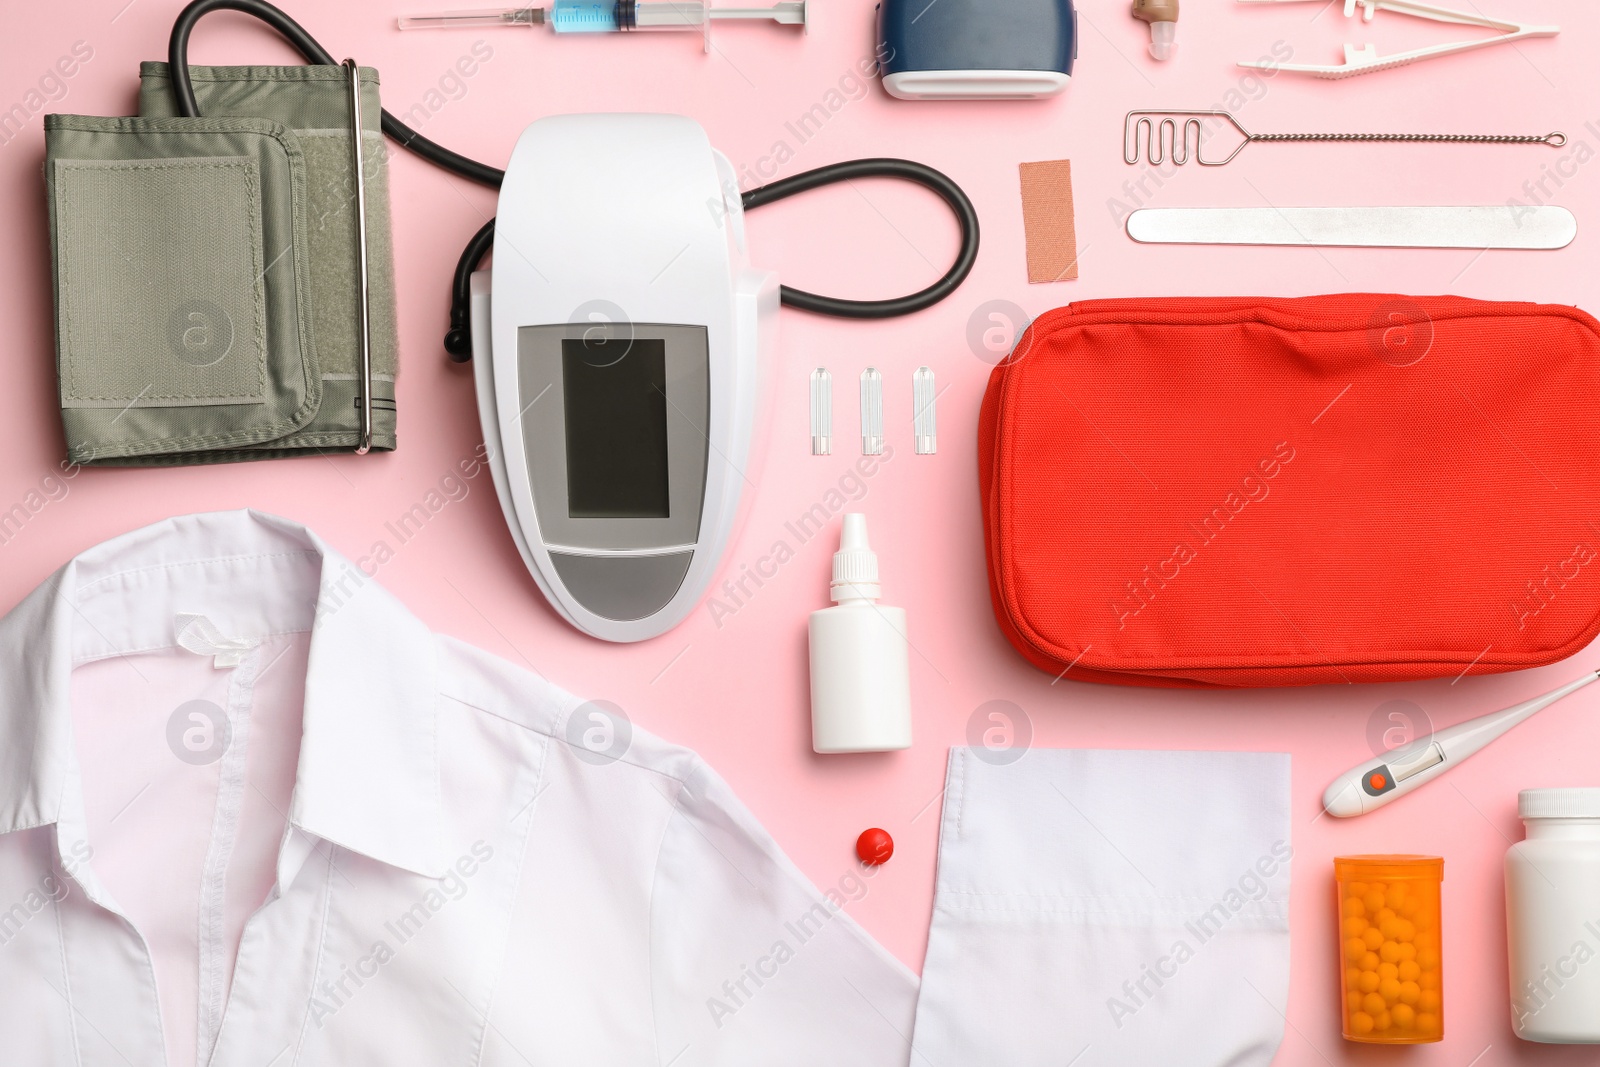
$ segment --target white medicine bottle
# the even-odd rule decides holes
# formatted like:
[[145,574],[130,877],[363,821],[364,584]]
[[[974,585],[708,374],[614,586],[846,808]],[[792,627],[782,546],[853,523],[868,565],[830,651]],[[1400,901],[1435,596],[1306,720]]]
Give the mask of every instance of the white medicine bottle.
[[1600,788],[1527,789],[1519,794],[1518,809],[1526,828],[1526,839],[1511,846],[1506,859],[1506,896],[1511,1005],[1514,1032],[1523,1040],[1551,1043],[1600,1043]]
[[840,548],[834,556],[830,594],[835,606],[812,613],[809,622],[813,747],[817,753],[875,752],[909,748],[912,742],[908,644],[905,609],[880,605],[877,557],[868,544],[865,515],[853,512],[844,516]]

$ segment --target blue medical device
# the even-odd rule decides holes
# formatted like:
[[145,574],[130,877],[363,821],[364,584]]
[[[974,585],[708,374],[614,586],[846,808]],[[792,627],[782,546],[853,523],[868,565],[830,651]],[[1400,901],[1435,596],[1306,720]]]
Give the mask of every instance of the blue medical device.
[[882,0],[877,10],[880,70],[886,90],[895,97],[914,100],[1025,99],[1054,96],[1066,88],[1077,53],[1077,19],[1072,0],[935,0]]

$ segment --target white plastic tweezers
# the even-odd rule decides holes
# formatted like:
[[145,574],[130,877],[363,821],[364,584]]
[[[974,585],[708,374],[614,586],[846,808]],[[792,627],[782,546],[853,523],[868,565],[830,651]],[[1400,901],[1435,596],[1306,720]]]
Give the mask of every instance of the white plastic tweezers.
[[[1370,22],[1377,11],[1383,10],[1438,22],[1500,30],[1498,35],[1426,47],[1380,57],[1371,43],[1358,47],[1345,43],[1345,61],[1341,64],[1290,64],[1264,60],[1238,62],[1239,67],[1306,74],[1327,79],[1339,79],[1400,66],[1427,59],[1489,47],[1528,38],[1556,36],[1560,31],[1558,26],[1528,24],[1402,0],[1345,0],[1344,15],[1349,19],[1360,6],[1363,22]],[[1237,0],[1241,3],[1268,4],[1307,2],[1303,0]]]

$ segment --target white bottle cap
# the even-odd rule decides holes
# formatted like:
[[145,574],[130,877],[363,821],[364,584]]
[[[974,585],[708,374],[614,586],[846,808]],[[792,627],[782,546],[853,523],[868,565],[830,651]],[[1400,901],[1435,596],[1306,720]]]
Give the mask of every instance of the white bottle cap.
[[1162,61],[1170,59],[1175,50],[1176,23],[1171,21],[1154,21],[1149,24],[1151,39],[1149,47],[1150,54],[1157,60]]
[[1519,793],[1518,801],[1519,817],[1523,819],[1552,818],[1600,818],[1600,788],[1545,788],[1524,790]]
[[871,550],[868,540],[865,514],[849,513],[844,516],[840,547],[833,557],[830,596],[835,603],[845,600],[877,600],[881,594],[876,553]]

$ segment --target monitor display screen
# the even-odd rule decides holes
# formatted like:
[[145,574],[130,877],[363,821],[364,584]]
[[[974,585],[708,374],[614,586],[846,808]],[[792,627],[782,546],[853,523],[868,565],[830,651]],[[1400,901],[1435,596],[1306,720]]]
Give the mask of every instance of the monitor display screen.
[[669,472],[665,341],[639,338],[565,339],[561,341],[569,514],[573,518],[670,518]]

